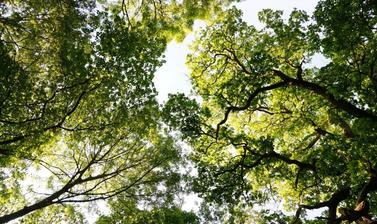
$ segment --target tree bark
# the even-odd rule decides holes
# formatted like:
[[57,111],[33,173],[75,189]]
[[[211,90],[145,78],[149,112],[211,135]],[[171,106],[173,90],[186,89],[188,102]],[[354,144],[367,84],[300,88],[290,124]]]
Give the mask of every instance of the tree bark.
[[332,94],[328,91],[328,89],[315,83],[313,83],[303,80],[292,78],[288,76],[282,72],[278,70],[274,70],[275,74],[281,78],[284,81],[289,83],[289,85],[300,87],[304,89],[308,90],[321,96],[328,100],[331,104],[340,109],[343,110],[353,116],[360,118],[368,118],[374,121],[375,122],[377,122],[377,115],[372,112],[373,111],[368,110],[364,110],[359,108],[347,101],[343,99],[338,99]]
[[15,219],[19,218],[37,210],[41,209],[56,203],[54,200],[57,199],[63,194],[76,184],[76,182],[70,182],[72,183],[68,183],[58,191],[45,198],[40,201],[33,204],[29,206],[25,206],[25,207],[19,210],[9,214],[0,217],[0,223],[5,223]]

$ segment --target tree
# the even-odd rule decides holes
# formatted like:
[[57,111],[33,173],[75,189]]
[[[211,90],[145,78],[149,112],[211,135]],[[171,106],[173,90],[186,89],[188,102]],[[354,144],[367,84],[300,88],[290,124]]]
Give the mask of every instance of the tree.
[[118,223],[137,224],[141,223],[150,224],[163,224],[167,223],[182,224],[199,224],[199,219],[194,213],[190,212],[183,211],[177,207],[173,206],[168,206],[171,202],[156,206],[147,210],[142,210],[136,207],[138,206],[126,198],[119,198],[111,203],[111,209],[112,213],[107,216],[102,216],[97,220],[96,224]]
[[[175,128],[182,131],[182,135],[194,148],[193,156],[199,173],[194,179],[193,189],[205,199],[204,210],[208,216],[223,223],[258,223],[257,217],[252,221],[253,206],[259,205],[266,208],[259,217],[270,217],[271,222],[311,223],[305,211],[320,208],[326,209],[322,216],[317,218],[316,223],[339,223],[343,221],[362,223],[373,223],[371,215],[376,214],[377,166],[376,160],[377,98],[376,48],[377,10],[375,1],[353,0],[342,1],[334,0],[324,0],[319,2],[312,20],[304,11],[294,10],[287,20],[282,19],[282,11],[263,10],[258,16],[265,25],[264,29],[258,30],[242,21],[240,11],[234,8],[221,15],[203,31],[193,47],[193,52],[188,59],[195,91],[202,99],[201,106],[181,96],[174,96],[168,103],[166,120]],[[317,68],[309,63],[318,55],[323,55],[329,63]],[[283,203],[285,213],[268,209],[273,200]],[[187,124],[187,114],[195,120]]]
[[[215,1],[186,1],[179,3],[172,1],[72,1],[41,1],[29,0],[25,1],[6,1],[0,3],[0,70],[0,164],[1,168],[0,207],[0,223],[7,222],[34,213],[22,221],[41,220],[41,214],[46,217],[57,211],[62,214],[62,220],[83,217],[70,209],[64,217],[65,207],[77,202],[88,202],[123,195],[130,197],[135,201],[157,197],[157,186],[174,186],[180,179],[171,177],[176,174],[180,158],[179,150],[172,137],[162,129],[159,106],[155,98],[157,94],[152,81],[155,70],[163,63],[162,55],[169,40],[183,36],[196,18],[211,15],[221,6]],[[26,187],[32,175],[42,184],[45,178],[46,185],[38,189],[32,186]]]
[[[1,125],[2,135],[0,141],[2,157],[12,155],[19,157],[28,156],[30,149],[47,140],[42,137],[48,132],[69,131],[88,129],[100,129],[109,124],[97,121],[98,114],[93,113],[92,107],[105,108],[115,107],[110,102],[118,102],[121,94],[127,95],[127,107],[135,107],[152,100],[156,93],[152,81],[155,69],[163,63],[161,56],[165,48],[167,40],[183,35],[192,24],[195,18],[205,18],[221,6],[214,1],[185,1],[181,4],[174,1],[170,5],[166,2],[122,1],[109,3],[105,1],[96,2],[91,0],[81,1],[66,1],[53,3],[29,0],[4,2],[0,4],[1,43],[0,48],[2,58],[1,67],[6,75],[1,76]],[[87,101],[88,96],[103,100],[87,109],[80,104]],[[77,119],[78,115],[83,116],[91,113],[92,120]],[[75,115],[75,125],[69,125],[69,119]],[[102,110],[95,113],[112,114],[112,108],[110,111]],[[132,16],[127,13],[127,9],[135,12]],[[196,4],[206,6],[198,8]],[[150,7],[154,9],[150,15]],[[136,88],[128,88],[132,84]],[[129,85],[122,86],[126,81]],[[96,6],[104,10],[95,9]],[[179,11],[183,15],[176,15]]]
[[124,223],[137,224],[141,223],[150,224],[164,224],[168,223],[181,224],[199,224],[198,218],[197,218],[194,213],[190,212],[186,212],[174,207],[175,208],[164,208],[156,209],[151,211],[145,210],[140,210],[136,209],[133,211],[126,210],[126,211],[122,216],[122,213],[114,214],[110,217],[104,216],[100,217],[96,224],[117,223]]
[[[130,193],[133,189],[146,181],[156,167],[163,169],[164,164],[173,157],[167,156],[162,161],[157,152],[164,147],[168,156],[171,145],[171,140],[160,138],[157,132],[158,106],[154,97],[156,93],[152,84],[153,74],[156,68],[162,63],[160,58],[166,43],[163,39],[152,35],[154,31],[137,28],[128,31],[124,22],[103,12],[93,15],[82,14],[82,10],[92,10],[94,2],[81,2],[69,1],[48,5],[36,1],[21,2],[14,6],[5,4],[3,8],[7,17],[3,17],[2,53],[6,59],[4,63],[5,73],[1,76],[2,80],[1,140],[3,164],[8,165],[12,174],[19,173],[18,178],[14,175],[5,180],[2,190],[3,195],[1,223],[8,221],[53,204],[60,204],[70,201],[90,201],[110,197],[126,190]],[[28,172],[23,171],[25,162],[43,166],[54,175],[49,179],[51,194],[43,197],[37,196],[31,200],[16,200],[24,194],[17,183]],[[123,183],[116,184],[115,177],[119,178],[124,175]],[[147,45],[154,45],[153,50]]]
[[82,224],[87,223],[85,220],[84,216],[76,209],[74,205],[63,205],[65,206],[57,205],[54,205],[47,207],[44,209],[39,210],[35,212],[31,215],[25,216],[19,219],[20,224],[21,223],[26,223],[30,224],[37,223],[78,223]]

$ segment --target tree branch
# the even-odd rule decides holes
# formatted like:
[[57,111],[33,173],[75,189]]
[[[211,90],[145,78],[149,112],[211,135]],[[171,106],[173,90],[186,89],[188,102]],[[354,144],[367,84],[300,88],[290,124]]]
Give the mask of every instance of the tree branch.
[[240,111],[248,109],[251,105],[252,101],[261,93],[271,90],[279,88],[287,85],[287,82],[283,81],[284,82],[280,82],[267,86],[256,89],[254,92],[250,94],[246,102],[243,106],[231,106],[227,107],[225,112],[224,114],[224,118],[217,124],[216,135],[216,139],[218,138],[219,130],[221,125],[225,124],[227,120],[230,113],[236,111]]
[[282,72],[278,70],[273,70],[274,73],[290,85],[300,87],[315,93],[323,97],[328,100],[331,104],[338,108],[356,117],[361,118],[368,118],[374,121],[375,122],[377,122],[377,115],[373,112],[369,110],[364,110],[359,108],[347,101],[343,99],[338,99],[324,87],[317,84],[302,80],[298,79],[292,78],[288,76]]
[[324,207],[328,207],[329,211],[328,216],[328,224],[334,224],[338,223],[338,221],[336,215],[336,211],[338,206],[340,202],[346,199],[350,196],[350,188],[346,188],[337,191],[333,194],[329,200],[312,205],[300,205],[299,207],[307,209],[316,209]]

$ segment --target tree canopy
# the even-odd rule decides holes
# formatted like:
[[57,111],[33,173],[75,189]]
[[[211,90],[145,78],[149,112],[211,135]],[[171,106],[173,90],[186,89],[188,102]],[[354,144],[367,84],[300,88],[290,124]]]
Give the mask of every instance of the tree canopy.
[[[377,63],[377,3],[371,0],[320,0],[312,17],[303,11],[295,10],[284,20],[282,11],[264,10],[258,15],[265,28],[259,30],[243,21],[241,11],[228,5],[234,1],[206,0],[162,1],[149,0],[95,1],[8,0],[0,4],[0,223],[16,220],[23,223],[87,223],[85,213],[77,203],[86,201],[94,210],[96,201],[103,200],[108,203],[110,214],[100,216],[96,223],[319,223],[337,224],[344,221],[360,223],[375,223],[377,211]],[[164,105],[159,105],[156,99],[157,92],[153,84],[154,72],[164,63],[163,54],[169,40],[182,40],[191,29],[195,19],[206,19],[207,25],[197,37],[187,60],[195,94],[201,98],[200,103],[181,94],[172,95]],[[179,197],[185,186],[204,199],[198,214],[181,210]],[[191,147],[190,158],[198,173],[188,178],[182,168],[187,165],[181,144],[183,140]],[[312,217],[307,211],[322,208],[320,217]],[[318,56],[327,62],[322,65],[311,64]],[[278,209],[273,209],[273,204],[279,204]]]
[[137,224],[141,223],[150,224],[163,224],[167,223],[182,224],[199,224],[199,219],[193,212],[189,212],[183,211],[179,208],[174,206],[170,207],[166,203],[159,207],[150,208],[146,210],[139,209],[135,203],[130,202],[128,198],[118,197],[117,200],[111,201],[110,204],[113,212],[109,215],[104,215],[99,218],[96,223],[99,224],[122,223]]
[[[259,15],[260,21],[264,23],[264,28],[259,30],[243,21],[241,12],[234,8],[219,16],[204,29],[195,42],[188,60],[195,92],[203,99],[200,105],[180,95],[172,96],[167,104],[169,113],[166,118],[171,125],[182,132],[182,136],[191,144],[194,150],[192,157],[198,169],[198,175],[193,178],[193,189],[204,198],[203,213],[211,222],[228,223],[338,223],[344,221],[363,223],[371,223],[376,212],[377,168],[376,158],[377,98],[376,48],[377,10],[375,1],[351,0],[344,1],[332,0],[319,1],[312,19],[304,11],[293,10],[288,19],[282,19],[283,11],[264,10]],[[310,64],[320,54],[328,62],[322,66]],[[309,217],[306,211],[322,208],[323,214],[318,217]],[[277,203],[283,206],[273,210],[271,205]],[[170,107],[178,104],[182,106]]]
[[[105,200],[120,195],[135,203],[169,200],[180,181],[178,174],[181,158],[179,148],[172,136],[164,130],[160,117],[160,109],[156,99],[157,93],[152,82],[156,69],[164,63],[163,54],[167,42],[173,39],[181,39],[190,30],[195,18],[207,18],[222,7],[214,1],[96,1],[92,0],[38,1],[34,0],[16,1],[0,2],[0,163],[1,168],[0,207],[0,224],[20,217],[22,222],[58,222],[62,221],[79,222],[84,220],[78,208],[72,203]],[[174,204],[167,210],[174,209]]]

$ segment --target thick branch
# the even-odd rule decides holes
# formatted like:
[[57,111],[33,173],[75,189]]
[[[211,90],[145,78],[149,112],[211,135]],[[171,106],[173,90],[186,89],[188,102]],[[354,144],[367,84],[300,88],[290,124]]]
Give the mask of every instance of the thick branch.
[[18,218],[26,215],[32,212],[46,207],[50,205],[54,204],[54,199],[56,199],[60,196],[66,192],[77,183],[78,179],[76,181],[68,183],[62,188],[58,191],[54,193],[42,200],[34,204],[29,206],[25,206],[25,207],[15,212],[0,217],[0,223],[5,223]]
[[[109,153],[113,151],[115,146],[124,138],[121,138],[105,150],[98,150],[90,159],[87,164],[80,169],[76,170],[75,174],[70,177],[67,183],[58,190],[47,197],[33,204],[14,212],[0,217],[0,223],[4,223],[21,217],[40,209],[42,209],[53,204],[59,203],[74,202],[75,200],[70,198],[81,196],[90,196],[93,191],[98,188],[99,185],[112,178],[119,175],[124,172],[137,166],[143,166],[144,157],[139,160],[137,160],[130,164],[119,164],[118,168],[114,170],[104,170],[102,173],[92,176],[93,175],[85,176],[95,164],[99,164],[107,158],[104,157],[110,157]],[[142,179],[161,163],[156,163],[148,168],[145,172],[141,173],[136,179],[129,184],[121,187],[117,194],[123,192],[139,183]],[[87,183],[94,183],[93,187],[81,192],[74,192],[73,190],[76,186],[85,184]],[[105,191],[101,194],[107,198],[115,195],[115,192],[109,191]],[[101,199],[101,197],[96,197],[94,198],[89,198],[82,201],[91,201]],[[68,173],[58,168],[58,170],[68,176]],[[81,200],[77,199],[77,203]],[[64,200],[69,199],[71,200]]]
[[344,189],[342,189],[334,193],[329,200],[312,205],[300,205],[299,207],[307,209],[316,209],[324,207],[328,207],[329,209],[328,220],[328,224],[334,224],[338,222],[336,216],[336,210],[340,202],[346,199],[350,196],[350,189],[348,188]]
[[316,167],[312,164],[306,163],[293,159],[290,158],[283,155],[279,154],[274,151],[272,152],[267,154],[270,158],[274,158],[282,161],[288,164],[293,164],[297,166],[301,169],[305,169],[314,171],[314,172],[316,171]]
[[287,82],[280,82],[274,84],[256,89],[254,92],[250,94],[247,100],[243,106],[231,106],[227,107],[224,116],[224,118],[217,124],[216,137],[217,139],[219,132],[220,126],[226,123],[227,120],[230,113],[236,111],[240,111],[245,110],[249,108],[252,102],[258,95],[259,94],[264,92],[282,87],[287,85]]
[[377,190],[377,172],[372,166],[370,162],[368,162],[369,166],[369,168],[368,170],[370,175],[370,179],[369,180],[364,186],[360,192],[357,199],[356,205],[357,205],[366,200],[369,193]]
[[[242,158],[237,162],[233,168],[229,169],[222,170],[221,172],[216,173],[217,176],[228,172],[233,172],[239,167],[250,169],[252,169],[260,165],[261,165],[262,161],[268,159],[276,159],[290,165],[296,165],[301,170],[310,170],[314,172],[316,172],[316,168],[314,164],[313,164],[302,162],[298,160],[292,159],[288,157],[281,154],[279,154],[274,151],[262,154],[251,150],[251,149],[244,145],[245,153],[241,156]],[[251,154],[252,155],[258,157],[251,163],[245,163],[245,160],[247,156],[251,156],[246,154],[246,150],[250,152]]]
[[372,112],[373,111],[368,110],[364,110],[359,108],[347,101],[343,99],[338,99],[324,87],[317,84],[302,80],[298,79],[292,78],[288,76],[282,72],[278,70],[273,70],[275,74],[290,85],[300,87],[315,93],[327,99],[331,104],[340,109],[343,110],[351,115],[352,115],[359,118],[368,118],[376,122],[377,122],[377,115]]

